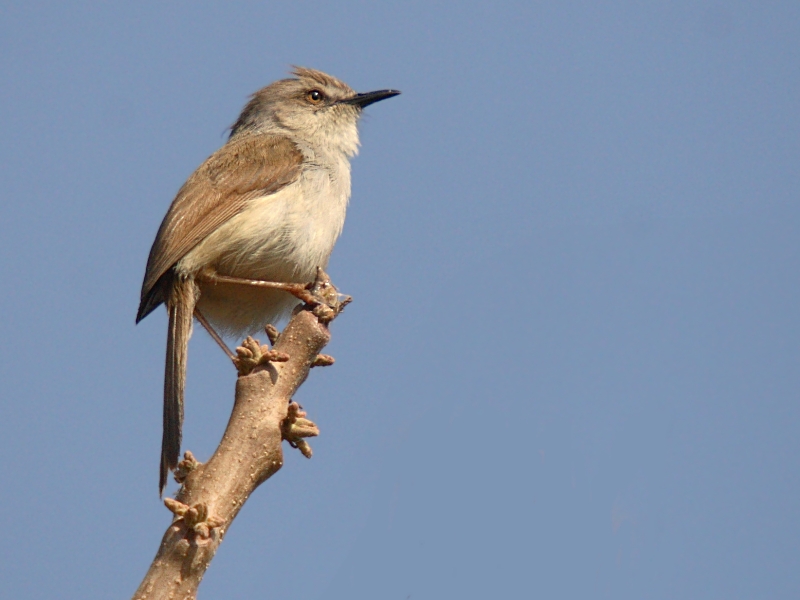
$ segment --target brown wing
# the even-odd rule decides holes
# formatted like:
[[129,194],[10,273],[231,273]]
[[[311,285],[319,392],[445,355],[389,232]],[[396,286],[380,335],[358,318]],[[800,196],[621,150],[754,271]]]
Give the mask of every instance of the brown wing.
[[164,301],[162,289],[158,282],[172,267],[202,240],[243,209],[249,200],[276,192],[298,178],[303,155],[292,141],[284,137],[260,134],[230,141],[205,161],[189,178],[179,191],[162,222],[150,252],[142,288],[137,323]]

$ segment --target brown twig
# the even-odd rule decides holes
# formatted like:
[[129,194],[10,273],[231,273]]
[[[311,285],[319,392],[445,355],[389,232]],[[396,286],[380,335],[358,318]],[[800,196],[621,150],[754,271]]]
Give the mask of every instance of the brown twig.
[[[316,305],[296,312],[271,351],[250,339],[243,346],[244,352],[239,354],[240,375],[237,380],[234,406],[228,425],[218,448],[208,462],[201,464],[188,452],[176,472],[182,485],[175,499],[166,499],[165,504],[175,517],[163,537],[155,559],[133,599],[195,599],[198,586],[229,526],[252,492],[283,466],[282,439],[286,439],[310,458],[311,451],[303,438],[319,434],[316,427],[290,399],[306,378],[311,367],[331,337],[326,324],[332,317]],[[332,285],[322,271],[317,280],[323,292]],[[332,305],[327,297],[325,304],[337,314],[341,308],[338,302]]]

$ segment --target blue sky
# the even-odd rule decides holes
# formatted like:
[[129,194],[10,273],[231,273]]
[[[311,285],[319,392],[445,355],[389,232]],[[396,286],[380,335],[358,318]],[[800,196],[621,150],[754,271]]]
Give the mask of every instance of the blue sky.
[[[228,534],[201,587],[201,597],[409,598],[796,598],[800,593],[799,328],[800,7],[795,3],[710,2],[218,3],[4,3],[0,23],[0,107],[5,118],[0,151],[0,277],[0,376],[4,398],[0,404],[0,589],[6,598],[105,598],[131,595],[151,560],[170,517],[156,495],[166,315],[161,311],[133,325],[147,253],[167,206],[186,177],[220,144],[249,94],[299,65],[323,69],[362,91],[392,87],[404,94],[369,108],[361,126],[363,149],[353,163],[353,198],[329,271],[337,285],[356,300],[333,326],[334,368],[314,372],[297,397],[322,430],[312,461],[287,451],[287,466],[252,497]],[[229,415],[235,373],[211,340],[198,329],[190,349],[184,444],[202,461],[213,452]]]

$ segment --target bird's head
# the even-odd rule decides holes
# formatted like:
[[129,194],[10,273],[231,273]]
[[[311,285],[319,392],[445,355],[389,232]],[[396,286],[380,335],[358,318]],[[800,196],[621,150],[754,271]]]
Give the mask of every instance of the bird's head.
[[320,71],[296,66],[292,72],[295,77],[277,81],[254,93],[232,128],[231,137],[252,133],[282,133],[318,148],[323,146],[351,157],[358,152],[358,139],[357,122],[364,108],[375,102],[398,95],[399,91],[389,89],[363,93],[357,93],[345,83]]

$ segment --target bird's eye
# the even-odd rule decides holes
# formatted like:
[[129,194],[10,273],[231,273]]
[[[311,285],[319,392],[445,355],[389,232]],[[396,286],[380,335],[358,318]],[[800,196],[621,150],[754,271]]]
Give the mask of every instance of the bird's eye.
[[315,104],[319,104],[324,98],[324,96],[322,92],[318,90],[312,90],[307,93],[307,97],[309,101]]

